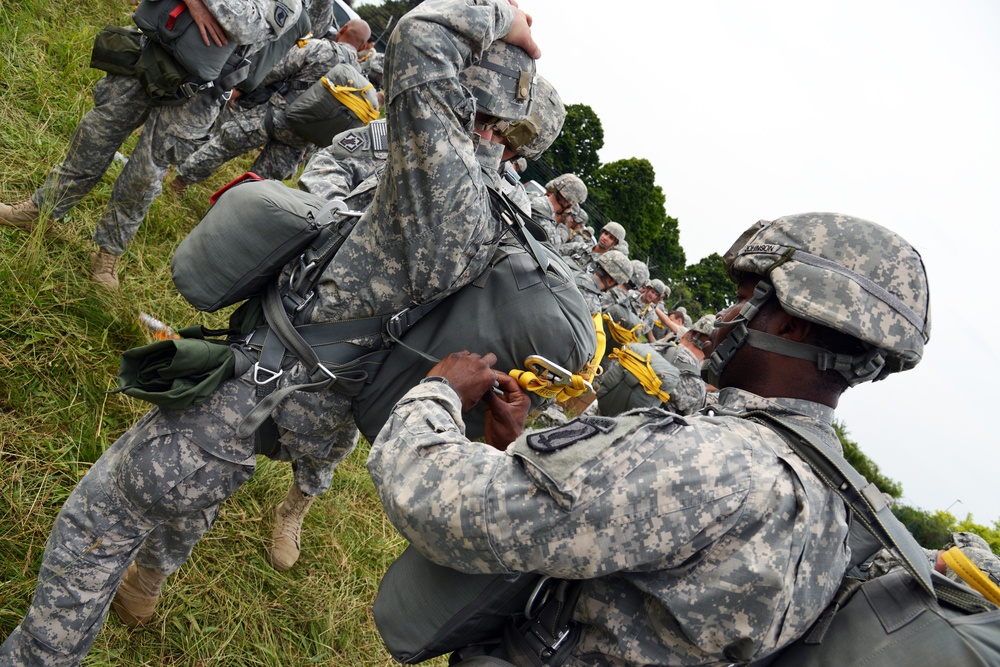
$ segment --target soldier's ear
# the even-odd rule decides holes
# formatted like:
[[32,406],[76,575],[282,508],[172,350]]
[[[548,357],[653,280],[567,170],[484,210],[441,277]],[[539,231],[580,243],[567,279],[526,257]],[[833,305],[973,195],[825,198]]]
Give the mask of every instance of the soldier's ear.
[[806,320],[791,315],[778,308],[770,323],[777,329],[771,332],[783,338],[797,342],[811,342],[812,336],[812,323]]

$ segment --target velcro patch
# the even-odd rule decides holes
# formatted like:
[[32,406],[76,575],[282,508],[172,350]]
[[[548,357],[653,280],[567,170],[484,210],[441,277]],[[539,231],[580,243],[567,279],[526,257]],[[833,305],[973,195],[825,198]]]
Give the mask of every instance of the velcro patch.
[[543,453],[559,451],[576,443],[588,439],[598,433],[608,433],[615,428],[616,423],[614,419],[603,417],[581,417],[557,428],[528,435],[526,439],[528,445],[532,450]]

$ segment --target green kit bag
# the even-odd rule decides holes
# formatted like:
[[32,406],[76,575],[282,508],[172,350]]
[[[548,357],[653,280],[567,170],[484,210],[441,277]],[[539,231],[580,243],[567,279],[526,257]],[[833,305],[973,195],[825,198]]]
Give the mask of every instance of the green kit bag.
[[111,74],[127,76],[134,76],[142,49],[141,44],[142,33],[136,28],[130,26],[126,27],[109,25],[104,28],[96,35],[92,51],[90,67],[104,71]]
[[180,331],[181,338],[159,341],[123,352],[119,373],[119,388],[112,393],[121,393],[170,409],[183,409],[202,402],[224,381],[235,376],[236,354],[226,340],[210,340],[202,338],[204,331],[199,325]]

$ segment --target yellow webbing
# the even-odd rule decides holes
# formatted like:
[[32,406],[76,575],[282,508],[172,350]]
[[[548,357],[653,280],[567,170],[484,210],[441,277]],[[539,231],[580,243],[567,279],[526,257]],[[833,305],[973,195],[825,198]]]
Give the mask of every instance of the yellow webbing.
[[618,343],[622,345],[626,344],[639,342],[637,331],[641,328],[641,323],[630,329],[625,328],[612,319],[610,315],[604,313],[603,317],[608,325],[608,329],[613,339]]
[[670,398],[668,393],[661,390],[662,382],[652,367],[652,352],[644,357],[627,348],[620,348],[612,356],[618,360],[622,367],[636,377],[647,394],[658,397],[663,402],[667,402]]
[[1000,588],[962,552],[959,547],[955,546],[941,554],[946,565],[959,575],[964,581],[994,604],[1000,607]]
[[324,75],[320,80],[325,88],[341,103],[356,115],[365,124],[380,118],[380,113],[368,100],[364,95],[356,95],[352,93],[360,93],[373,88],[372,83],[363,88],[333,85]]
[[597,344],[594,356],[581,373],[572,375],[572,386],[564,385],[555,385],[550,380],[538,377],[535,373],[521,369],[513,369],[509,373],[525,391],[530,391],[546,398],[555,398],[557,402],[563,402],[571,398],[585,394],[589,391],[587,384],[593,381],[606,351],[606,340],[602,324],[601,315],[597,314],[593,316]]

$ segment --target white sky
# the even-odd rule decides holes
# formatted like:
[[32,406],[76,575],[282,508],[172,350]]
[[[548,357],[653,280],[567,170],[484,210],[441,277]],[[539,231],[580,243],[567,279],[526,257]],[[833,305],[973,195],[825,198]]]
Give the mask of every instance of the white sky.
[[538,70],[557,86],[565,102],[590,104],[602,121],[606,139],[602,162],[639,156],[651,161],[665,194],[667,213],[679,219],[681,240],[690,264],[712,252],[722,252],[753,221],[808,211],[836,211],[871,219],[902,234],[921,251],[930,275],[934,329],[922,364],[912,371],[848,391],[838,411],[853,437],[886,475],[904,484],[904,501],[927,510],[948,509],[960,519],[970,512],[978,523],[989,525],[1000,517],[1000,493],[994,480],[1000,468],[1000,439],[992,427],[989,382],[1000,374],[1000,354],[990,341],[1000,319],[989,297],[1000,238],[1000,7],[996,0],[840,0],[836,1],[654,0],[522,0],[521,6],[535,18],[534,33],[543,53]]

